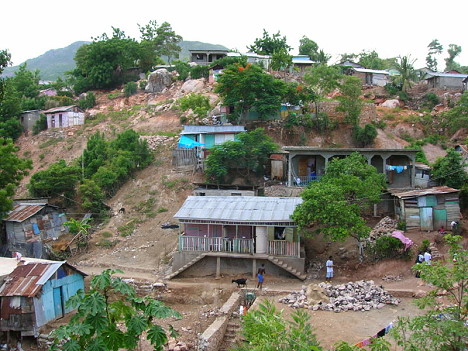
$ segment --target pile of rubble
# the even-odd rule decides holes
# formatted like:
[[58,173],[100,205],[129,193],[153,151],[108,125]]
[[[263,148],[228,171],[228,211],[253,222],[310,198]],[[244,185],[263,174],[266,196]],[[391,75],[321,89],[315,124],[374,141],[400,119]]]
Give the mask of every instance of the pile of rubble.
[[192,350],[194,349],[194,345],[191,343],[187,343],[180,341],[176,341],[175,339],[171,339],[166,346],[166,349],[169,351],[185,351]]
[[383,236],[390,236],[396,229],[397,231],[397,226],[398,222],[396,220],[386,216],[379,221],[370,232],[368,240],[372,242],[376,241],[379,238]]
[[310,286],[307,290],[303,289],[299,292],[294,292],[283,298],[279,299],[279,302],[287,304],[291,307],[296,308],[307,308],[315,311],[320,310],[339,312],[348,311],[368,311],[372,309],[381,309],[387,304],[391,304],[395,305],[399,304],[400,300],[392,296],[381,287],[374,284],[374,281],[358,281],[337,285],[333,285],[329,283],[322,283],[318,284],[318,288],[322,290],[322,299],[317,299],[317,286],[311,289],[315,292],[315,297],[311,302],[308,298],[311,293]]
[[154,135],[156,136],[141,136],[141,138],[147,141],[149,149],[154,150],[156,150],[159,146],[167,144],[172,142],[176,140],[176,137],[172,137],[159,135]]

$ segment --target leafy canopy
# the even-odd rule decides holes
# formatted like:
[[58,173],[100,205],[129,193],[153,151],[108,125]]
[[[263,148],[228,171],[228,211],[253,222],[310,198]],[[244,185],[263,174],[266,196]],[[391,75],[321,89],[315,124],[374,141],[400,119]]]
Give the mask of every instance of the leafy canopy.
[[[77,351],[82,350],[116,351],[120,349],[134,350],[138,347],[141,336],[145,333],[147,338],[155,350],[162,350],[168,339],[165,329],[159,325],[155,324],[156,319],[172,317],[181,318],[180,314],[165,305],[161,302],[147,296],[142,298],[138,297],[133,287],[114,275],[123,271],[107,269],[92,279],[89,291],[85,293],[81,290],[67,301],[67,306],[78,310],[68,324],[60,327],[50,334],[55,339],[49,350]],[[175,337],[175,332],[170,324],[168,330],[171,335]]]
[[455,188],[460,189],[465,185],[468,180],[468,176],[464,168],[464,162],[461,154],[453,149],[449,149],[446,156],[442,158],[438,158],[432,167],[432,178],[436,180],[439,185],[444,185]]
[[281,37],[280,31],[270,36],[270,34],[264,29],[262,38],[256,38],[253,44],[247,47],[247,49],[255,53],[262,55],[271,55],[276,52],[280,51],[284,51],[288,52],[292,49],[287,43],[286,36]]
[[254,65],[248,64],[244,66],[238,64],[234,64],[226,67],[221,75],[219,76],[215,90],[221,97],[225,105],[234,107],[234,111],[239,117],[243,118],[250,109],[254,109],[263,117],[276,113],[280,110],[282,98],[285,94],[287,90],[286,85],[282,80],[276,79],[262,70],[258,65]]
[[302,192],[303,203],[297,206],[293,214],[293,218],[301,229],[313,225],[320,232],[334,241],[343,240],[350,236],[358,240],[369,235],[370,229],[362,216],[374,204],[379,202],[381,192],[385,187],[385,176],[377,172],[376,168],[368,164],[366,159],[358,153],[354,153],[343,159],[336,158],[330,161],[326,169],[325,175],[317,182],[313,182]]
[[[426,297],[416,300],[418,307],[426,310],[423,315],[415,317],[399,318],[391,332],[391,336],[395,339],[404,351],[423,350],[464,351],[468,342],[468,338],[466,322],[468,318],[468,251],[462,247],[460,236],[445,235],[445,239],[450,248],[448,256],[445,260],[435,261],[431,265],[417,264],[412,268],[420,272],[420,278],[434,288]],[[443,294],[443,300],[439,296]]]
[[32,169],[32,164],[31,160],[19,158],[16,152],[20,149],[14,145],[12,140],[0,137],[0,215],[0,219],[4,217],[5,214],[12,209],[13,202],[12,199],[16,187],[19,183],[28,173],[28,169]]
[[278,149],[278,145],[274,143],[270,137],[264,133],[264,129],[258,128],[255,130],[238,134],[237,140],[229,141],[213,147],[206,161],[206,168],[205,173],[208,180],[217,183],[222,183],[231,170],[246,171],[245,177],[252,172],[259,174],[263,174],[271,153]]
[[319,49],[318,44],[314,41],[305,36],[303,36],[300,41],[299,48],[299,55],[308,55],[311,60],[318,63],[323,64],[327,64],[327,63],[331,57],[330,55],[326,54],[323,50]]

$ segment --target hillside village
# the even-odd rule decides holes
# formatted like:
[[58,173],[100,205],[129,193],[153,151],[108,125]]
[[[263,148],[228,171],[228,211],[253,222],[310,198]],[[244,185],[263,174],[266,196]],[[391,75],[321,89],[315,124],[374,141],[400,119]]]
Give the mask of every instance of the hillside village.
[[[166,350],[227,350],[243,340],[240,306],[248,305],[252,311],[269,298],[289,316],[301,307],[310,313],[317,338],[330,351],[339,340],[363,347],[361,343],[398,318],[423,314],[411,301],[426,295],[435,286],[415,277],[412,267],[419,250],[431,251],[434,262],[451,261],[450,245],[443,240],[445,234],[460,234],[465,255],[467,246],[466,208],[467,175],[459,188],[447,181],[451,174],[437,172],[443,158],[459,157],[462,171],[468,164],[468,130],[466,126],[468,73],[426,71],[405,88],[394,89],[397,73],[390,70],[367,68],[349,59],[314,82],[323,66],[306,55],[292,56],[289,64],[276,66],[273,55],[197,49],[190,52],[191,75],[179,80],[184,73],[176,64],[158,65],[150,74],[140,74],[114,89],[94,89],[82,93],[73,104],[23,111],[19,117],[23,131],[15,141],[18,156],[32,160],[31,170],[17,183],[12,209],[3,216],[0,257],[1,342],[9,349],[36,349],[51,346],[50,331],[71,321],[72,308],[64,303],[80,289],[89,288],[91,278],[110,268],[122,271],[116,274],[137,289],[139,295],[155,297],[183,315],[181,319],[167,315],[158,324],[172,324],[180,335],[164,345]],[[319,183],[326,190],[327,172],[336,161],[360,157],[359,167],[369,167],[384,186],[376,189],[380,197],[360,213],[369,233],[357,239],[350,234],[339,238],[337,227],[316,219],[308,221],[311,207],[317,212],[334,198],[324,197],[323,203],[310,207]],[[265,83],[265,90],[250,104],[248,94],[233,102],[231,95],[241,74],[258,78],[239,90]],[[368,305],[345,302],[332,288],[348,289],[346,296],[366,286],[376,298]],[[281,82],[292,91],[290,101],[270,102],[274,95],[269,79]],[[384,253],[375,248],[381,237],[398,238],[394,251]],[[335,276],[325,284],[326,262],[332,256]],[[76,178],[74,191],[61,190],[62,180]],[[264,289],[257,289],[257,272],[266,267]],[[331,89],[321,85],[328,75],[340,73]],[[112,179],[111,162],[127,169]],[[367,313],[371,325],[357,322],[355,313]],[[369,200],[370,195],[355,198],[342,209]],[[339,322],[343,327],[338,337],[329,327]],[[147,337],[138,345],[142,350],[152,349]],[[57,89],[42,90],[44,96],[57,96]],[[90,106],[82,103],[91,97],[96,100]],[[248,279],[242,289],[236,279]],[[11,346],[18,338],[24,346]],[[258,100],[269,101],[270,106],[259,104]],[[245,142],[246,152],[236,147]],[[458,256],[460,267],[467,258]],[[30,335],[40,343],[26,341]],[[233,159],[224,155],[236,151]]]

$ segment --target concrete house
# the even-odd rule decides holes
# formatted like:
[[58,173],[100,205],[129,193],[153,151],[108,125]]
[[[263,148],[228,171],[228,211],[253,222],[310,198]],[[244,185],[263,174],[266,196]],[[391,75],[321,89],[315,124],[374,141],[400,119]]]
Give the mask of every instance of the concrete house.
[[390,74],[387,70],[377,70],[362,68],[355,67],[351,67],[348,71],[349,75],[355,76],[361,79],[363,85],[380,86],[384,86],[388,83]]
[[43,248],[43,243],[50,240],[55,240],[61,235],[68,232],[68,228],[62,225],[67,221],[66,215],[58,207],[50,205],[45,202],[29,203],[19,201],[3,220],[5,224],[6,238],[6,248],[10,253],[19,252],[24,256],[38,258],[42,258],[45,254]]
[[21,336],[38,336],[40,332],[40,327],[48,322],[62,317],[72,310],[64,305],[80,289],[84,290],[84,279],[86,275],[64,261],[54,261],[24,258],[19,261],[15,258],[0,258],[0,332],[7,332],[7,341],[12,333]]
[[64,106],[50,109],[42,112],[47,116],[47,129],[58,128],[65,128],[79,125],[83,125],[85,120],[85,113],[77,106],[74,105],[70,106]]
[[463,91],[466,91],[464,92],[468,91],[468,76],[464,79],[463,80]]
[[377,171],[386,175],[389,188],[415,188],[415,161],[417,150],[407,149],[383,149],[361,148],[321,148],[305,146],[283,146],[283,151],[287,152],[287,182],[288,186],[305,186],[314,181],[319,180],[324,173],[327,165],[330,160],[335,157],[345,157],[355,152],[359,153],[367,159],[368,163],[376,167]]
[[451,73],[427,72],[425,78],[427,83],[430,88],[437,88],[451,90],[463,90],[464,86],[463,82],[468,76],[467,74]]
[[401,221],[405,221],[407,228],[416,228],[429,231],[436,230],[442,226],[449,229],[451,221],[459,221],[461,217],[459,203],[459,190],[444,186],[440,186],[424,189],[419,189],[408,191],[391,191],[394,201],[394,213],[397,219]]
[[295,55],[297,56],[292,56],[292,65],[290,71],[290,73],[297,72],[301,74],[303,74],[309,70],[316,62],[312,61],[309,57],[308,55]]
[[178,252],[174,255],[173,272],[168,279],[180,274],[186,276],[199,276],[227,274],[251,274],[254,278],[258,267],[262,262],[270,274],[284,274],[304,279],[304,256],[300,244],[300,236],[291,217],[297,205],[302,203],[302,199],[297,197],[282,198],[278,197],[234,196],[189,196],[174,217],[179,220],[183,231],[179,234]]
[[27,111],[23,111],[20,116],[20,122],[24,130],[28,132],[32,132],[33,128],[36,123],[40,118],[40,115],[41,111],[39,110],[29,110]]
[[213,63],[213,62],[226,56],[227,56],[228,50],[224,50],[220,49],[221,50],[189,50],[190,56],[190,57],[189,61],[195,63],[199,65],[209,65]]

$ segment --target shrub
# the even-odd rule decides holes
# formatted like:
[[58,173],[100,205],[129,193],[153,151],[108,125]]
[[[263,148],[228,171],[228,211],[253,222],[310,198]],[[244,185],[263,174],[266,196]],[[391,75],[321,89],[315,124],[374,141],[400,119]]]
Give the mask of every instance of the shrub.
[[373,143],[378,133],[376,127],[372,124],[366,124],[364,128],[359,127],[361,126],[356,125],[354,126],[353,131],[353,139],[357,146],[360,147],[364,147],[369,145]]
[[428,93],[423,96],[424,102],[424,106],[431,109],[433,108],[440,103],[440,101],[438,97],[435,93],[429,92],[431,93]]
[[125,97],[129,97],[137,92],[137,85],[135,82],[131,81],[124,85],[124,93]]
[[141,80],[139,83],[139,87],[142,91],[143,90],[145,89],[147,84],[147,80]]
[[421,244],[418,248],[418,251],[420,251],[424,252],[428,250],[430,245],[430,241],[428,240],[423,240]]
[[175,67],[175,69],[178,74],[178,80],[186,80],[189,76],[191,68],[189,64],[186,62],[178,61],[174,61],[173,63]]
[[198,94],[193,93],[183,97],[179,100],[180,108],[184,111],[191,109],[196,116],[200,118],[206,117],[208,112],[211,108],[208,97]]
[[404,248],[404,244],[398,239],[390,236],[382,236],[376,240],[375,244],[371,248],[371,254],[374,259],[381,259],[400,256],[402,253],[402,249]]
[[209,74],[209,67],[207,66],[198,65],[191,68],[190,73],[191,78],[194,79],[204,78],[208,78]]
[[40,114],[40,117],[36,122],[33,127],[33,135],[36,135],[42,131],[47,129],[47,118],[45,114]]
[[404,221],[399,221],[397,225],[397,229],[402,231],[406,231],[407,227],[406,222]]
[[94,93],[90,91],[85,94],[84,97],[80,98],[79,101],[79,105],[81,109],[86,109],[94,107],[96,104],[96,98]]

